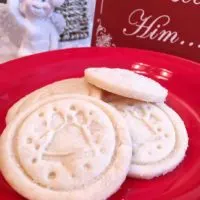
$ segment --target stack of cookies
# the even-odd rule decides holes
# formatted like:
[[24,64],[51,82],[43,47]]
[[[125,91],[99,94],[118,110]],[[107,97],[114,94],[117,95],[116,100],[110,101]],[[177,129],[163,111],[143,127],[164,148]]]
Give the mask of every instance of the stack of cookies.
[[20,194],[30,200],[105,200],[117,191],[125,180],[127,176],[138,179],[151,179],[165,174],[175,169],[184,159],[188,145],[188,137],[186,129],[182,120],[178,114],[164,103],[169,92],[159,84],[153,80],[124,69],[96,68],[89,68],[85,70],[85,77],[63,80],[44,87],[24,97],[10,108],[6,117],[7,126],[1,137],[0,146],[0,165],[2,174],[10,185]]

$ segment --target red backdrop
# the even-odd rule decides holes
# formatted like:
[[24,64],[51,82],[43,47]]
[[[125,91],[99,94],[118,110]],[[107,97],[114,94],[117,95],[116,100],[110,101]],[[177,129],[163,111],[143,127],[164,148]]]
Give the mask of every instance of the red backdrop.
[[92,45],[95,46],[104,46],[131,47],[151,50],[163,52],[186,58],[200,62],[200,0],[153,0],[149,1],[145,0],[97,0]]

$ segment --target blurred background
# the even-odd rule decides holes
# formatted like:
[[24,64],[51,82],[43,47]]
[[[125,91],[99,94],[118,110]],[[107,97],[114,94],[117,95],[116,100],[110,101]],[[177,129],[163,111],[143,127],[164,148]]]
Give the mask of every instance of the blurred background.
[[[65,0],[65,3],[61,7],[57,8],[55,12],[62,14],[64,16],[66,23],[64,33],[60,35],[60,48],[63,49],[70,48],[87,47],[91,46],[92,35],[94,15],[95,10],[96,0]],[[6,2],[6,0],[0,0],[0,45],[1,49],[0,56],[0,63],[2,63],[16,58],[16,53],[19,47],[22,38],[23,32],[19,27],[16,22],[14,18],[9,14]]]

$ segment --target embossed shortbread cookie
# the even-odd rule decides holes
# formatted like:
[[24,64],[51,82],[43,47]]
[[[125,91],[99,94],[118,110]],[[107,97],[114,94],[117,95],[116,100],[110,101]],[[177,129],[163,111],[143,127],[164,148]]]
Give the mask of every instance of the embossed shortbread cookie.
[[30,200],[104,200],[117,191],[125,179],[129,170],[132,154],[132,149],[131,140],[126,123],[118,111],[111,106],[99,100],[92,97],[80,95],[60,95],[47,98],[46,100],[40,101],[32,106],[13,120],[4,131],[1,137],[0,148],[0,165],[2,174],[11,186],[19,193]]
[[101,90],[87,83],[84,79],[85,78],[71,78],[73,79],[68,79],[56,82],[52,84],[46,86],[35,91],[21,99],[10,108],[6,117],[6,122],[8,123],[13,119],[14,119],[17,114],[23,111],[28,108],[33,104],[40,100],[50,96],[52,95],[65,94],[79,94],[92,96],[100,99],[101,97]]
[[109,92],[125,97],[150,102],[155,102],[157,103],[164,102],[168,94],[168,93],[167,89],[163,88],[160,84],[155,81],[151,79],[135,73],[132,71],[124,69],[120,69],[116,68],[115,69],[107,68],[89,68],[85,70],[85,77],[88,82],[92,84]]
[[164,104],[158,104],[144,103],[137,101],[123,100],[111,103],[121,112],[123,116],[126,120],[132,138],[133,152],[132,162],[130,167],[129,176],[138,178],[149,179],[165,174],[173,170],[181,163],[185,156],[188,145],[188,137],[186,129],[183,122],[176,112]]

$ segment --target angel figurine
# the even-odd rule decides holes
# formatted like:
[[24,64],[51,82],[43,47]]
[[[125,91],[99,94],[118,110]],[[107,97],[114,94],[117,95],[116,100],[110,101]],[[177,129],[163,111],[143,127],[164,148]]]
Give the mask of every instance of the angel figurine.
[[8,4],[10,13],[14,16],[17,23],[23,30],[24,32],[18,53],[17,57],[21,57],[43,52],[48,51],[55,50],[59,48],[59,41],[60,37],[59,36],[62,31],[64,31],[65,21],[60,14],[60,16],[54,12],[55,8],[61,6],[64,2],[64,0],[8,0]]

